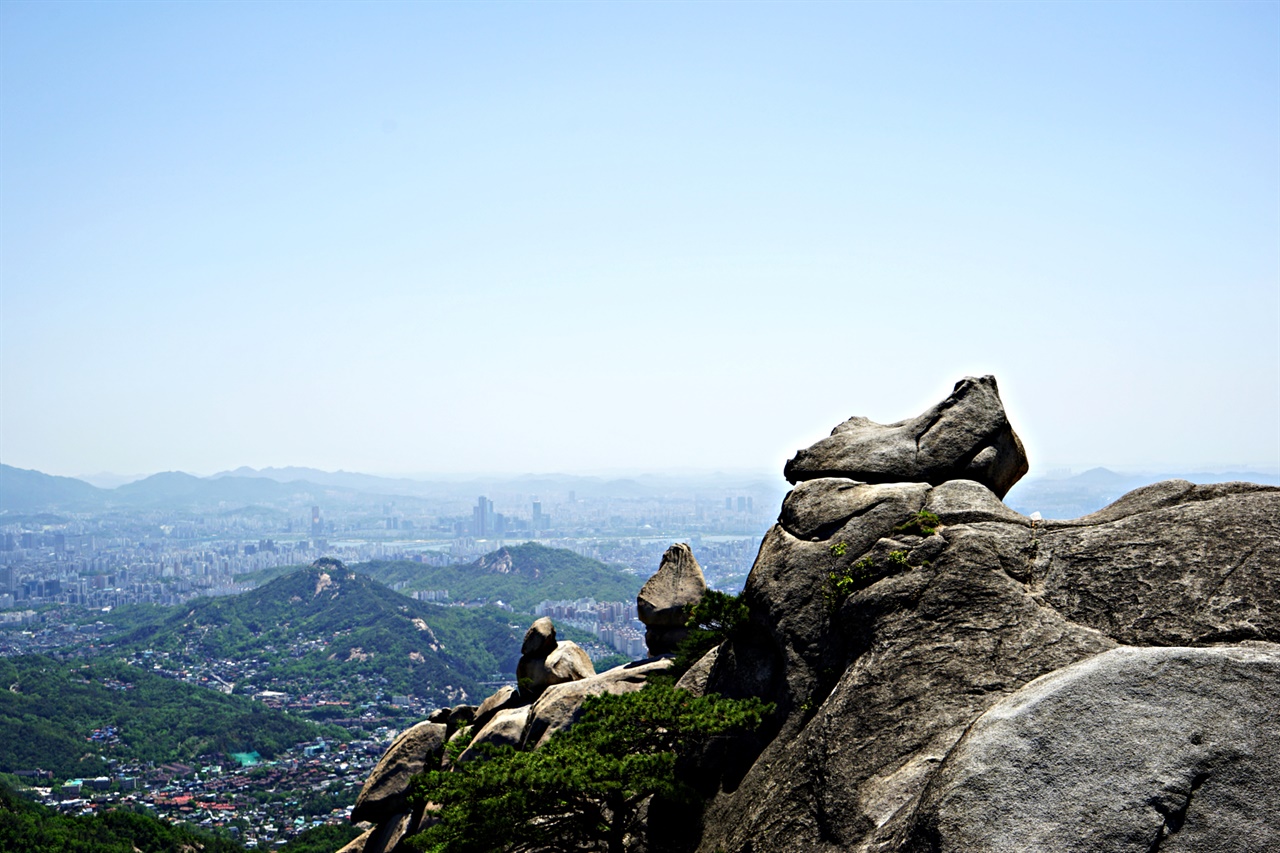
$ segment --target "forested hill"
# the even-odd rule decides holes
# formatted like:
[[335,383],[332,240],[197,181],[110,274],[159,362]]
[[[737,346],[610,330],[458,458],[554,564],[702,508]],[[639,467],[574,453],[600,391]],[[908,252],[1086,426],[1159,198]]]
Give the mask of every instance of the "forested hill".
[[535,605],[542,600],[593,598],[600,600],[634,600],[645,578],[564,549],[555,549],[530,542],[520,545],[503,547],[469,564],[438,567],[407,561],[375,561],[358,565],[354,568],[386,584],[404,583],[405,592],[434,589],[447,590],[454,601],[501,600],[520,613],[531,613]]
[[201,755],[256,751],[266,757],[318,736],[345,737],[341,729],[317,726],[305,720],[276,711],[244,697],[230,696],[161,676],[117,661],[106,660],[62,662],[38,655],[0,659],[0,773],[41,768],[62,779],[106,774],[109,759],[158,762],[189,761]]
[[235,684],[236,693],[267,689],[339,699],[368,695],[368,685],[377,684],[384,692],[410,694],[445,706],[482,693],[478,682],[513,673],[525,625],[512,625],[509,614],[494,609],[443,607],[415,601],[335,561],[321,561],[324,565],[301,569],[239,596],[198,600],[188,605],[161,611],[140,609],[112,615],[111,620],[127,631],[115,641],[121,652],[165,654],[171,666],[216,668],[220,662],[237,664],[218,678]]

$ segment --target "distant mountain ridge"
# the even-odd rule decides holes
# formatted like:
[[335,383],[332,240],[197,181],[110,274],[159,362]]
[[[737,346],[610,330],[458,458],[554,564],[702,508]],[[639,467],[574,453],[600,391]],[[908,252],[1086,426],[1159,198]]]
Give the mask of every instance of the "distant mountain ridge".
[[[784,490],[773,481],[712,474],[703,478],[645,473],[634,477],[610,478],[557,474],[482,477],[465,480],[427,480],[385,477],[344,471],[328,472],[308,467],[291,467],[255,469],[245,466],[203,478],[181,472],[161,472],[111,488],[101,488],[81,480],[0,464],[0,512],[23,513],[67,511],[78,512],[121,507],[148,508],[163,506],[212,507],[228,503],[253,504],[293,500],[302,504],[337,497],[366,500],[397,497],[450,498],[503,492],[549,496],[574,494],[579,498],[609,497],[622,498],[662,497],[674,491],[709,484],[760,495],[762,501],[780,499]],[[1185,479],[1200,484],[1235,481],[1280,485],[1280,476],[1248,471],[1213,473],[1118,473],[1105,468],[1095,468],[1070,477],[1025,479],[1009,492],[1007,503],[1022,512],[1041,511],[1046,517],[1069,518],[1095,511],[1131,489],[1166,479]]]
[[565,549],[551,548],[531,542],[519,545],[507,546],[483,556],[469,564],[438,567],[407,561],[375,561],[354,566],[356,570],[387,584],[402,584],[405,592],[430,589],[447,589],[453,601],[489,601],[500,599],[519,613],[531,614],[536,604],[544,600],[573,600],[584,599],[634,601],[644,578]]
[[182,472],[162,472],[110,489],[99,488],[81,480],[0,464],[0,512],[89,511],[119,507],[140,508],[163,506],[214,506],[225,503],[248,504],[274,502],[290,499],[306,501],[333,494],[334,487],[299,481],[286,484],[264,477],[202,478]]

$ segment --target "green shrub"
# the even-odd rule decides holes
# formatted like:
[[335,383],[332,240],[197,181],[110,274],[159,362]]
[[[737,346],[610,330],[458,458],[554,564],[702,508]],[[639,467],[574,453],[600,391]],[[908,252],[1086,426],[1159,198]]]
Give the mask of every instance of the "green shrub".
[[709,588],[698,603],[687,608],[688,617],[685,623],[690,633],[677,645],[674,664],[670,674],[677,678],[714,647],[738,634],[746,627],[750,614],[742,593],[732,595]]
[[893,528],[894,532],[927,536],[932,535],[941,524],[939,517],[931,512],[922,509],[906,522]]
[[431,853],[479,853],[554,850],[622,852],[627,834],[635,830],[641,804],[651,796],[677,802],[697,802],[697,793],[675,772],[679,758],[695,754],[710,736],[755,729],[774,708],[757,699],[731,700],[714,695],[698,697],[667,684],[654,683],[629,694],[592,696],[583,701],[580,720],[533,751],[518,751],[511,747],[480,747],[481,757],[446,771],[430,771],[413,778],[411,802],[438,804],[440,821],[408,841],[409,845]]

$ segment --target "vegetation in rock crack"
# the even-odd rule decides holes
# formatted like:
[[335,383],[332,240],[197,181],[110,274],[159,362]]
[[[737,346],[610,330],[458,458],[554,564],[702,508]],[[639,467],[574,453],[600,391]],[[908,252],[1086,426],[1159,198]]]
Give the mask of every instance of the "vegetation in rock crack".
[[825,595],[829,606],[834,609],[842,601],[854,592],[868,585],[875,577],[875,562],[870,556],[866,556],[847,566],[835,568],[828,576],[828,583]]
[[483,747],[481,758],[445,771],[429,771],[414,778],[411,801],[437,804],[440,821],[407,841],[415,848],[432,853],[513,853],[550,849],[621,853],[628,834],[635,832],[640,805],[650,797],[685,803],[697,801],[697,795],[676,770],[681,757],[694,754],[712,736],[757,728],[772,708],[758,699],[732,700],[714,695],[698,697],[667,684],[651,684],[633,693],[587,697],[579,721],[530,752],[507,747]]
[[922,509],[907,521],[893,528],[893,532],[928,536],[934,534],[941,523],[939,518],[936,514]]
[[889,565],[896,568],[904,568],[908,566],[907,552],[903,550],[893,550],[886,556],[886,560]]
[[676,677],[685,672],[715,646],[732,637],[745,627],[749,618],[749,610],[741,594],[733,595],[709,588],[697,603],[688,608],[688,617],[686,623],[689,633],[676,647],[675,658],[670,674]]

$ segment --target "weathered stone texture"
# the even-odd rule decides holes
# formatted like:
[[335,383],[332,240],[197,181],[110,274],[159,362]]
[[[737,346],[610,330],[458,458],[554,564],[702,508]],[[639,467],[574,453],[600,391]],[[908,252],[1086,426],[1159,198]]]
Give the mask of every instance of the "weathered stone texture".
[[1025,452],[1006,415],[993,376],[963,378],[948,397],[918,417],[884,426],[863,417],[853,417],[836,427],[830,436],[799,452],[785,465],[784,474],[791,483],[825,477],[839,477],[871,483],[922,482],[936,485],[948,480],[965,479],[980,481],[1000,497],[1029,469]]
[[952,750],[930,784],[912,820],[902,849],[911,853],[975,853],[1017,850],[1068,853],[1085,850],[1221,853],[1275,849],[1280,800],[1280,646],[1259,643],[1251,647],[1201,648],[1118,648],[1039,678],[985,711]]
[[446,725],[424,721],[404,731],[393,743],[371,773],[357,798],[351,817],[353,822],[369,821],[375,823],[383,821],[400,812],[409,811],[407,792],[410,776],[439,766],[446,737]]
[[680,543],[670,546],[663,557],[658,570],[643,586],[637,597],[637,611],[640,621],[646,625],[646,644],[652,656],[671,653],[686,634],[687,608],[700,600],[705,593],[707,586],[701,569],[687,544]]
[[[707,689],[732,695],[758,694],[779,703],[778,732],[740,782],[716,795],[707,812],[699,851],[900,851],[934,831],[918,817],[922,795],[965,730],[997,703],[1039,678],[1124,644],[1192,645],[1231,640],[1280,640],[1275,607],[1280,598],[1280,490],[1251,486],[1158,485],[1119,502],[1123,507],[1071,522],[1034,522],[1010,510],[978,483],[954,481],[935,488],[861,485],[828,477],[800,484],[785,500],[780,524],[768,533],[747,585],[753,631],[721,649]],[[829,576],[867,557],[875,564],[862,587],[840,603],[831,601]],[[928,538],[893,531],[923,506],[939,516],[941,527]],[[965,836],[952,850],[1129,849],[1122,847],[1002,847]],[[1262,701],[1271,710],[1245,713],[1261,725],[1280,705],[1280,692],[1270,691]],[[1280,750],[1264,738],[1256,753],[1280,765]],[[1091,721],[1067,717],[1060,723],[1087,736]],[[906,566],[888,560],[894,551],[906,554]],[[1196,849],[1176,846],[1176,833],[1161,850]]]

